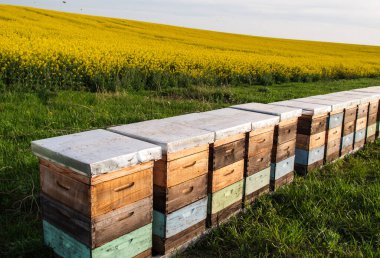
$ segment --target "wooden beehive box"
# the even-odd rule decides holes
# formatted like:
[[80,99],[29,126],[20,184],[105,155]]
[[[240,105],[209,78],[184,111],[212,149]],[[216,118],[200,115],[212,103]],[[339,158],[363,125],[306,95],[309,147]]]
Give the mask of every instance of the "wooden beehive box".
[[[62,257],[101,257],[105,255],[133,257],[143,255],[148,256],[151,252],[152,240],[150,235],[152,231],[152,192],[153,160],[161,159],[161,150],[159,146],[126,137],[104,130],[94,130],[81,133],[46,139],[32,142],[32,150],[40,159],[41,199],[45,243],[52,248],[56,254]],[[123,245],[124,239],[134,240],[135,244],[131,245]]]
[[331,110],[331,106],[293,100],[285,101],[270,103],[274,105],[298,108],[302,108],[302,116],[298,118],[297,132],[295,156],[295,170],[300,174],[305,174],[309,171],[323,165],[325,151],[326,137],[328,122],[328,115]]
[[275,126],[274,139],[274,149],[272,154],[271,171],[271,188],[274,190],[283,185],[292,182],[294,177],[294,165],[295,155],[288,157],[287,152],[294,153],[295,151],[298,117],[302,115],[302,110],[298,108],[294,108],[258,103],[249,103],[231,107],[237,109],[277,116],[279,117],[279,123]]
[[[156,144],[162,147],[163,153],[162,159],[156,162],[154,166],[153,182],[154,186],[153,191],[153,204],[154,208],[153,227],[154,232],[157,232],[157,227],[161,227],[160,221],[159,217],[165,217],[167,220],[174,215],[177,211],[182,212],[186,211],[185,207],[203,199],[207,196],[209,148],[209,144],[214,142],[214,133],[204,130],[167,122],[160,120],[152,120],[143,122],[109,128],[111,131]],[[180,247],[193,238],[200,235],[205,229],[207,212],[206,205],[202,202],[204,205],[204,212],[203,216],[198,215],[194,225],[189,224],[187,228],[182,228],[182,231],[172,236],[168,237],[161,235],[153,234],[153,250],[160,254],[167,254]],[[174,224],[164,224],[169,227]]]

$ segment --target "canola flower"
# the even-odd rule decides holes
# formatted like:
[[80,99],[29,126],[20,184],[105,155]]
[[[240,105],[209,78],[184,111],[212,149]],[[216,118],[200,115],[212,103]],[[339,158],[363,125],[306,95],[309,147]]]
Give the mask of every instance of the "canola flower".
[[261,84],[341,78],[380,77],[380,47],[277,39],[214,32],[119,19],[73,14],[23,7],[0,5],[0,85],[11,88],[15,85],[21,85],[27,90],[33,90],[39,84],[66,89],[115,90],[119,88],[155,88],[171,86],[183,86],[202,83],[213,85],[245,83],[250,84]]

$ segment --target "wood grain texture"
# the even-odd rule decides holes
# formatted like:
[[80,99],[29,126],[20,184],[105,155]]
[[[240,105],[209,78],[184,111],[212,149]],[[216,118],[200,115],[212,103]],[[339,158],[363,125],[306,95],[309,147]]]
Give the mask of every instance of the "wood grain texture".
[[369,114],[368,117],[368,122],[367,124],[369,125],[376,124],[377,120],[377,113],[373,113],[375,114]]
[[206,174],[180,184],[169,188],[166,188],[154,185],[153,188],[153,202],[154,210],[156,210],[166,214],[170,213],[207,196],[207,185],[208,175]]
[[329,141],[326,146],[326,151],[325,156],[327,156],[337,152],[339,153],[341,146],[341,142],[342,140],[343,139],[339,138],[332,141]]
[[270,192],[270,186],[268,183],[268,185],[263,187],[248,195],[245,195],[243,201],[244,206],[247,206],[252,204],[261,196],[266,194]]
[[292,122],[288,124],[288,123],[281,124],[281,123],[277,126],[275,128],[275,132],[274,143],[278,145],[279,145],[288,141],[292,140],[296,138],[297,130],[297,120],[292,120]]
[[364,118],[362,117],[367,117],[368,113],[368,109],[369,105],[368,103],[366,104],[360,104],[358,107],[357,115],[357,119]]
[[324,156],[325,146],[322,146],[308,151],[306,150],[300,149],[296,149],[295,164],[308,165],[310,165],[318,161],[323,160]]
[[170,161],[185,157],[190,155],[204,151],[207,151],[209,148],[209,144],[206,144],[192,148],[186,149],[179,151],[175,152],[167,153],[167,155],[163,155],[162,158],[163,160]]
[[174,212],[167,215],[157,211],[154,211],[153,216],[153,234],[154,234],[162,238],[169,238],[175,235],[200,222],[205,220],[207,216],[207,202],[208,198],[206,196],[204,199],[200,200],[182,208]]
[[163,187],[171,187],[192,179],[205,174],[208,172],[209,160],[209,150],[196,153],[174,160],[167,162],[166,160],[162,160],[156,161],[154,165],[153,180],[154,184]]
[[273,179],[271,179],[271,183],[270,185],[271,191],[275,191],[281,187],[285,185],[287,185],[293,182],[294,178],[294,172],[292,172],[287,174],[282,177],[275,180]]
[[240,201],[241,202],[242,201],[243,191],[243,184],[244,184],[243,180],[240,181],[235,183],[217,192],[207,195],[209,196],[208,203],[208,214],[214,214],[222,210],[236,202]]
[[341,127],[343,123],[344,117],[344,113],[342,112],[340,113],[336,113],[332,115],[330,115],[328,125],[328,129],[332,129],[337,127]]
[[241,160],[234,163],[219,169],[210,173],[209,182],[209,192],[213,193],[222,189],[226,187],[243,179],[244,174],[245,162],[244,160]]
[[251,157],[263,152],[267,153],[267,152],[271,151],[273,147],[274,133],[274,128],[269,128],[272,129],[261,134],[257,134],[250,137],[249,140],[248,153],[248,157]]
[[243,133],[235,135],[229,137],[217,140],[213,143],[213,147],[215,148],[233,142],[241,140],[244,140],[246,137],[246,133]]
[[293,172],[294,170],[295,156],[293,156],[283,161],[281,161],[277,163],[271,163],[271,180],[276,180],[284,176],[289,173]]
[[367,126],[367,117],[361,117],[363,118],[359,118],[356,122],[355,131],[359,131],[363,129]]
[[367,138],[371,137],[376,134],[376,124],[371,124],[373,125],[368,126],[366,132],[366,138],[369,139]]
[[352,107],[354,108],[345,109],[344,116],[344,123],[347,123],[352,122],[356,120],[357,112],[358,108],[356,107]]
[[324,165],[323,164],[324,160],[319,160],[319,161],[312,163],[314,164],[307,165],[295,164],[295,171],[300,175],[305,175],[309,172],[315,169],[319,168]]
[[369,114],[377,114],[379,110],[379,101],[374,101],[376,102],[371,102],[369,106]]
[[328,142],[336,140],[341,138],[342,136],[342,126],[338,126],[340,127],[336,127],[328,130],[327,134],[327,138],[326,141]]
[[210,155],[212,156],[213,162],[212,161],[213,166],[213,170],[216,170],[236,162],[241,160],[244,159],[245,155],[246,143],[245,139],[241,139],[241,140],[236,141],[215,147],[211,152]]
[[144,251],[141,253],[133,257],[134,258],[151,258],[152,256],[152,250],[150,247],[148,250]]
[[272,154],[272,151],[268,151],[270,152],[262,152],[254,156],[248,158],[246,176],[249,176],[254,174],[270,166]]
[[206,229],[206,220],[203,221],[198,223],[199,224],[194,225],[179,233],[169,238],[165,239],[160,237],[156,235],[153,235],[153,254],[164,255],[169,254],[180,248],[187,243],[200,236]]
[[225,222],[232,216],[241,211],[242,207],[242,200],[240,200],[230,205],[217,213],[211,214],[207,217],[207,225],[208,227],[212,227],[218,225],[219,225]]
[[309,135],[297,134],[296,143],[296,148],[303,149],[307,150],[316,148],[324,145],[326,141],[326,132],[324,131],[317,134],[311,135]]
[[270,167],[267,168],[246,178],[245,179],[245,187],[244,187],[246,196],[251,194],[267,186],[269,186],[270,182]]
[[354,139],[354,147],[355,149],[355,144],[358,142],[362,142],[360,141],[365,140],[366,132],[366,128],[362,129],[358,131],[355,132]]
[[274,132],[274,126],[275,128],[274,124],[273,126],[257,129],[255,129],[250,132],[249,133],[249,137],[252,137],[258,135],[263,134],[267,132],[271,132],[270,131]]
[[277,163],[290,157],[295,155],[296,140],[294,139],[279,145],[275,145],[273,148],[273,150],[271,162],[273,163]]
[[311,135],[326,131],[327,127],[327,119],[328,119],[327,115],[315,118],[311,116],[301,116],[298,121],[297,128],[297,132],[298,134]]
[[343,124],[343,136],[345,136],[351,134],[355,131],[355,123],[356,125],[355,121],[353,121]]

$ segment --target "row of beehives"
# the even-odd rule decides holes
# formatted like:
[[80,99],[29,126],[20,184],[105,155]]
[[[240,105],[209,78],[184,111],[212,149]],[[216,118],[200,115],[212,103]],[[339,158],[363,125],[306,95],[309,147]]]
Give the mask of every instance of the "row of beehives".
[[36,141],[32,143],[33,152],[40,158],[41,200],[45,243],[52,248],[57,255],[64,257],[150,257],[152,252],[162,255],[169,254],[201,235],[207,229],[224,221],[261,195],[292,181],[294,169],[301,174],[362,147],[366,141],[373,141],[380,128],[379,117],[380,86],[267,104],[251,103],[218,110],[143,122]]

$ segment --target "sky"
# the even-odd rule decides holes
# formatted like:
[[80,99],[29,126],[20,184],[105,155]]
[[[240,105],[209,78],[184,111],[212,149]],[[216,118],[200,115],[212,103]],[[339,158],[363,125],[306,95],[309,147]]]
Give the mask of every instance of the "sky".
[[8,0],[0,0],[0,4],[6,4],[30,6],[40,8],[95,15],[130,19],[195,28],[259,36],[337,42],[372,45],[380,46],[380,0],[274,0],[151,0]]

